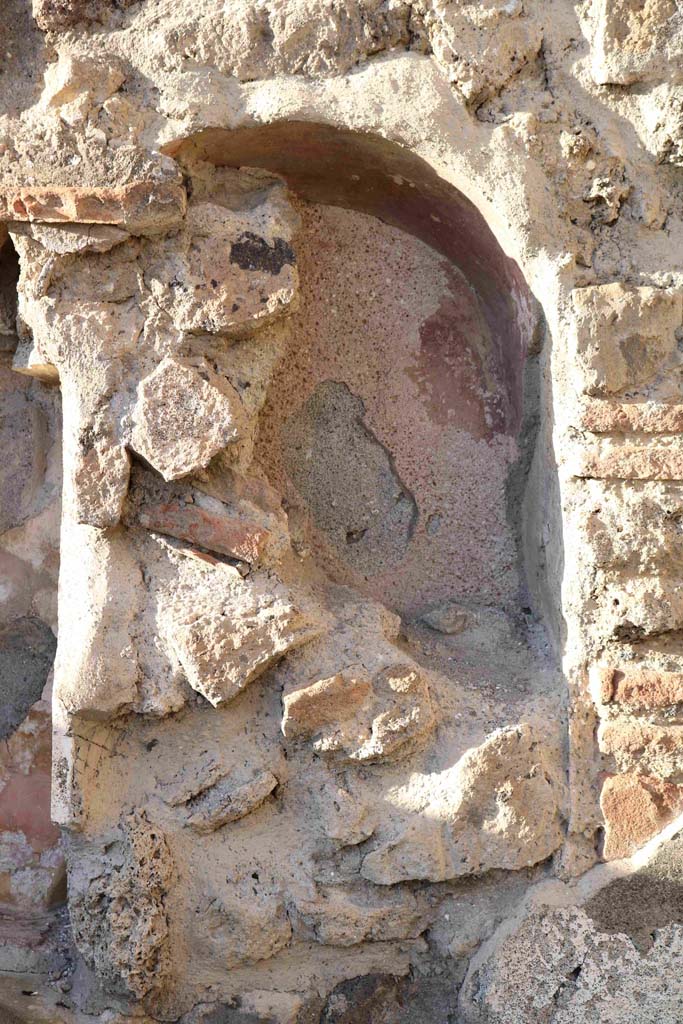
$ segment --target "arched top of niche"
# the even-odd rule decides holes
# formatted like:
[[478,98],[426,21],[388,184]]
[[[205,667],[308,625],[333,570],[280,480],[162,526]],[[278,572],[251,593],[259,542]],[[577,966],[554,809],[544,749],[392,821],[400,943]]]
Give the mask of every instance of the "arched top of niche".
[[521,377],[523,364],[537,317],[536,306],[518,264],[504,252],[480,211],[462,192],[438,175],[429,163],[408,149],[379,135],[300,120],[285,120],[267,124],[230,129],[212,128],[166,146],[166,152],[181,161],[204,160],[219,166],[262,168],[280,175],[297,195],[310,202],[356,210],[368,214],[419,238],[457,266],[475,291],[491,333],[502,375],[507,382],[510,399],[506,425],[508,433],[517,433],[521,422]]

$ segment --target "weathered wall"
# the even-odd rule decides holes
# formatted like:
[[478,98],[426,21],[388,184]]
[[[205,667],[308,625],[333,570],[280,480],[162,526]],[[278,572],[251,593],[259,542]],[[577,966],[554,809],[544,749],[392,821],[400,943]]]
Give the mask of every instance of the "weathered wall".
[[[0,850],[1,1007],[20,1020],[73,1024],[400,1021],[510,1024],[679,1020],[683,1003],[681,865],[683,663],[681,581],[683,200],[683,8],[674,0],[519,2],[242,0],[224,3],[10,0],[0,87],[0,214],[10,235],[0,252],[0,337],[3,353],[0,677],[4,696]],[[52,820],[47,813],[48,710],[59,546],[59,637],[52,690]]]

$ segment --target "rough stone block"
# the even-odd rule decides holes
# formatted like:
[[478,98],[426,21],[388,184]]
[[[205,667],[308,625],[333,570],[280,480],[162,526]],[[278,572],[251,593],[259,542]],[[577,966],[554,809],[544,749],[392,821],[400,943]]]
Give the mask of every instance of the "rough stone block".
[[287,738],[310,737],[326,729],[334,728],[336,722],[342,731],[345,720],[355,715],[360,708],[367,706],[372,693],[371,681],[366,671],[360,666],[346,668],[330,678],[319,680],[283,694],[283,708],[282,731]]
[[407,661],[389,665],[374,675],[371,682],[367,672],[360,666],[350,666],[332,676],[303,686],[285,690],[283,697],[284,712],[282,730],[288,738],[310,738],[314,750],[358,762],[385,760],[398,752],[405,753],[413,745],[424,739],[434,726],[435,720],[427,681],[417,666]]
[[598,731],[598,743],[601,751],[612,758],[617,770],[623,773],[635,772],[679,783],[683,782],[683,726],[663,726],[623,719],[602,722]]
[[139,384],[137,402],[133,413],[132,448],[155,468],[167,480],[173,480],[197,471],[206,466],[214,455],[239,439],[244,430],[245,418],[238,394],[227,381],[216,374],[203,362],[196,366],[166,357],[153,372]]
[[683,480],[683,452],[677,444],[663,446],[659,444],[638,445],[625,443],[617,445],[603,445],[587,446],[575,453],[571,465],[573,475],[583,478],[605,479],[609,480],[678,481]]
[[271,184],[265,196],[262,182],[254,208],[243,207],[238,210],[207,202],[190,204],[185,228],[181,236],[161,243],[161,252],[147,274],[156,303],[168,312],[178,330],[216,334],[230,334],[264,326],[287,311],[297,295],[298,283],[295,254],[291,244],[296,217],[286,198],[282,184]]
[[637,82],[667,77],[671,69],[677,70],[683,58],[683,13],[679,5],[671,0],[597,0],[591,10],[593,27],[591,50],[591,68],[594,81],[599,84],[629,85]]
[[286,653],[308,642],[321,634],[325,628],[322,620],[301,606],[289,590],[274,578],[242,582],[237,575],[238,582],[229,594],[217,595],[216,608],[202,612],[178,612],[173,632],[178,656],[191,686],[215,706],[228,702]]
[[81,446],[71,467],[72,503],[71,510],[77,522],[100,528],[112,527],[120,521],[130,479],[130,457],[122,445],[104,443],[98,439],[88,450]]
[[188,801],[186,824],[195,831],[204,834],[213,832],[227,824],[241,819],[261,805],[278,784],[278,779],[268,770],[258,772],[247,778],[236,775],[230,775],[217,781],[211,786]]
[[677,351],[676,332],[683,320],[682,294],[678,292],[648,287],[634,288],[617,282],[576,289],[572,292],[576,323],[576,365],[579,387],[585,394],[601,396],[615,394],[645,385],[673,359]]
[[376,884],[390,885],[414,879],[438,881],[500,868],[516,870],[544,860],[558,848],[563,836],[560,814],[561,786],[559,765],[551,750],[539,741],[528,723],[495,731],[481,745],[466,752],[454,767],[431,781],[432,799],[426,802],[422,814],[414,819],[396,836],[379,845],[362,860],[361,875]]

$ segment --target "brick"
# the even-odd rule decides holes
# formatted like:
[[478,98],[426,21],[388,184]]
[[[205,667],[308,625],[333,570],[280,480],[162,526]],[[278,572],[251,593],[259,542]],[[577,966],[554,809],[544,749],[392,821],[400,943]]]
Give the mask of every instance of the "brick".
[[89,188],[72,186],[6,188],[0,191],[0,221],[36,221],[50,223],[86,223],[119,225],[134,233],[163,231],[179,223],[185,214],[186,194],[183,186],[176,182],[163,183],[140,181],[114,188],[108,187]]
[[652,710],[671,707],[683,702],[683,672],[670,672],[654,669],[624,666],[620,668],[600,666],[593,670],[599,685],[600,696],[603,703],[613,702],[633,710]]
[[577,456],[572,474],[580,478],[586,478],[632,480],[683,480],[683,450],[679,447],[671,447],[660,445],[643,446],[627,444],[612,448],[595,447],[583,449]]
[[683,431],[683,404],[665,404],[652,402],[632,403],[621,403],[597,399],[586,402],[581,409],[580,424],[583,428],[593,433],[621,433],[676,434]]
[[603,855],[606,861],[628,857],[654,837],[678,814],[683,810],[683,787],[644,775],[625,774],[609,777],[603,785],[600,802],[605,824],[605,839]]
[[181,501],[171,501],[162,503],[144,505],[128,520],[149,530],[187,541],[197,546],[253,564],[258,561],[270,537],[270,532],[258,524],[219,512],[209,511],[195,504]]

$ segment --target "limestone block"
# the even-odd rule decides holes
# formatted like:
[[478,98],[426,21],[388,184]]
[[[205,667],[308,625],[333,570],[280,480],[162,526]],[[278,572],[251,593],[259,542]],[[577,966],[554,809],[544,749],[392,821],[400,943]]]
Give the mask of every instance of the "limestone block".
[[599,0],[592,6],[593,30],[591,48],[591,68],[594,81],[599,84],[611,84],[628,85],[636,82],[665,78],[678,71],[683,55],[683,12],[676,0]]
[[144,812],[135,811],[123,820],[115,839],[99,852],[99,857],[82,857],[70,880],[70,915],[74,936],[78,949],[100,978],[122,994],[132,995],[136,998],[155,997],[169,984],[171,963],[168,941],[169,933],[166,903],[167,892],[175,877],[175,867],[163,832],[149,821]]
[[359,709],[367,706],[372,692],[371,681],[362,666],[352,666],[341,671],[335,675],[300,687],[283,695],[283,709],[282,732],[287,738],[310,737],[337,721],[342,729],[344,721],[355,714]]
[[367,941],[374,942],[416,937],[425,929],[427,916],[412,892],[391,892],[384,898],[362,891],[358,893],[340,891],[331,888],[321,890],[315,899],[304,899],[296,901],[294,931],[295,936],[306,941],[316,941],[326,945],[342,947],[360,944]]
[[576,321],[576,377],[579,390],[588,395],[610,395],[645,385],[673,359],[677,350],[676,332],[683,320],[681,292],[647,287],[634,288],[615,282],[608,284],[575,289],[572,294]]
[[616,639],[624,641],[637,640],[649,635],[658,635],[683,628],[683,583],[675,578],[668,578],[664,575],[625,579],[622,583],[607,585],[597,600],[596,624],[600,636],[606,639]]
[[91,447],[81,446],[71,466],[72,503],[71,510],[77,522],[101,528],[111,527],[120,522],[124,502],[128,489],[130,473],[130,457],[122,445],[108,443],[102,439],[97,439]]
[[672,725],[662,726],[622,718],[603,722],[598,729],[598,742],[600,750],[611,757],[618,771],[624,773],[634,772],[683,784],[683,726]]
[[13,222],[12,227],[12,236],[26,236],[33,239],[47,252],[54,255],[67,255],[89,253],[102,253],[107,252],[130,238],[130,233],[124,229],[114,226],[93,224],[67,223],[56,226],[39,222]]
[[263,326],[285,312],[296,298],[298,286],[295,254],[291,244],[296,218],[286,199],[282,185],[270,186],[265,198],[262,190],[256,205],[235,210],[210,202],[190,203],[185,229],[179,238],[168,238],[159,244],[160,255],[154,260],[145,275],[158,306],[167,311],[178,330],[206,333],[229,334]]
[[394,839],[384,843],[364,857],[361,868],[361,876],[374,884],[386,886],[413,880],[443,881],[461,874],[468,874],[467,870],[459,870],[455,864],[443,821],[426,816],[423,820],[413,821]]
[[207,602],[197,601],[200,609],[205,602],[207,610],[198,610],[191,595],[188,608],[176,608],[173,614],[173,641],[181,664],[192,687],[215,706],[228,702],[285,654],[321,635],[325,629],[324,621],[274,576],[263,575],[243,581],[236,571],[231,585],[221,592],[219,588],[207,597]]
[[577,519],[582,541],[593,565],[606,570],[618,570],[633,573],[683,572],[683,535],[680,528],[680,517],[683,513],[683,493],[678,485],[651,482],[639,483],[590,481],[582,493],[586,496]]
[[190,365],[167,356],[151,374],[139,383],[130,446],[168,480],[173,480],[201,469],[220,451],[240,438],[244,430],[244,416],[239,396],[229,383],[209,369],[207,364]]
[[438,18],[429,19],[429,38],[434,54],[452,81],[468,102],[476,104],[499,92],[510,78],[520,73],[521,69],[535,58],[542,44],[542,30],[539,23],[527,14],[522,3],[484,4],[442,5]]
[[[119,61],[113,60],[98,60],[91,57],[85,59],[63,52],[58,54],[58,59],[47,67],[44,78],[44,85],[41,101],[46,109],[56,108],[61,109],[61,116],[69,123],[75,123],[79,118],[74,117],[77,108],[82,118],[92,106],[100,105],[118,90],[125,80],[125,74]],[[73,109],[64,111],[65,107]]]
[[207,892],[206,905],[197,916],[198,928],[195,937],[197,951],[229,970],[241,965],[269,959],[290,943],[292,930],[283,902],[278,893],[265,887],[256,887],[251,877],[239,882],[222,886],[218,892]]
[[563,838],[560,807],[562,797],[561,766],[551,748],[544,744],[527,723],[518,726],[500,729],[490,735],[483,744],[466,752],[455,766],[430,781],[432,799],[421,816],[410,823],[398,836],[379,846],[364,858],[360,874],[377,884],[390,885],[413,879],[437,881],[497,869],[517,870],[546,859],[557,849]]
[[590,399],[581,406],[579,420],[584,429],[596,434],[613,433],[677,434],[683,432],[683,404],[648,401],[617,402],[611,399]]
[[317,801],[321,820],[326,836],[344,846],[357,844],[367,839],[374,831],[373,815],[366,801],[340,786],[330,784],[324,787]]
[[659,833],[667,823],[683,810],[683,787],[643,774],[623,774],[608,778],[603,785],[600,801],[605,823],[605,837],[603,856],[606,861],[628,857]]
[[310,739],[314,750],[360,762],[382,760],[399,752],[403,754],[426,737],[436,723],[427,681],[417,666],[407,661],[397,662],[380,670],[371,679],[361,666],[350,666],[330,677],[300,686],[286,688],[283,697],[284,711],[282,729],[286,737]]
[[655,444],[604,443],[599,445],[585,447],[576,452],[571,464],[572,473],[578,477],[612,480],[675,481],[683,481],[683,452],[679,444]]
[[[32,0],[33,15],[39,27],[45,31],[59,32],[72,28],[81,22],[95,20],[105,14],[109,5],[107,0]],[[128,7],[134,0],[117,0],[118,8]]]
[[219,780],[187,803],[187,825],[197,832],[204,834],[212,832],[231,822],[241,819],[261,805],[278,784],[278,780],[270,771],[266,770],[244,777],[244,773],[234,773]]

